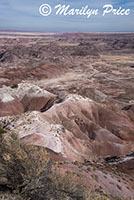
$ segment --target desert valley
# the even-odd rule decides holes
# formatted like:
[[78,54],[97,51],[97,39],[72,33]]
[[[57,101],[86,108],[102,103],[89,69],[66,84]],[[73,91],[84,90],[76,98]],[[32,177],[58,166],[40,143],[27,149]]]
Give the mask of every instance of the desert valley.
[[[35,179],[19,189],[19,195],[27,193],[26,199],[35,200],[56,199],[60,200],[117,199],[134,199],[134,33],[42,33],[0,32],[0,132],[4,132],[4,137],[11,133],[15,133],[24,144],[45,149],[48,155],[49,163],[53,163],[60,169],[61,173],[68,171],[78,175],[78,181],[79,185],[84,185],[91,194],[86,196],[73,192],[60,191],[63,195],[56,196],[52,192],[42,190],[42,187],[35,189]],[[12,188],[5,170],[0,177],[0,187],[1,191],[10,190],[12,194],[16,188]],[[1,155],[0,159],[4,159]],[[14,197],[9,198],[14,200]],[[40,182],[39,179],[37,186]]]

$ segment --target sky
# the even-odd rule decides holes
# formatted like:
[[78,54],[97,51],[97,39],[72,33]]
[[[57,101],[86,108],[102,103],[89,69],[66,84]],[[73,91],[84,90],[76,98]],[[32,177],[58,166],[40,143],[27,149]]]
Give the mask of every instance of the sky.
[[[134,0],[75,0],[0,0],[0,30],[17,31],[24,31],[45,32],[134,32]],[[63,6],[63,5],[67,6],[69,5],[68,11],[72,9],[79,9],[79,10],[83,7],[87,6],[91,10],[98,9],[97,15],[93,15],[88,18],[87,19],[87,15],[57,15],[56,14],[57,9],[54,7],[59,4]],[[120,7],[125,10],[130,9],[130,15],[114,15],[112,11],[103,16],[102,16],[104,11],[103,6],[109,4],[113,6],[113,9],[119,9]],[[49,16],[43,16],[39,11],[39,9],[42,4],[48,4],[51,8],[51,12]],[[46,12],[45,8],[43,11]]]

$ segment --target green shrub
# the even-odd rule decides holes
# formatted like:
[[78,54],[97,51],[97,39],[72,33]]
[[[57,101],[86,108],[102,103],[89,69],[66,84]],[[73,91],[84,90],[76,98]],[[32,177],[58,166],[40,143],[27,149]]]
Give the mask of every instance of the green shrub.
[[4,134],[7,132],[5,129],[4,130],[0,124],[0,139],[2,139]]
[[14,84],[10,87],[13,89],[18,88],[18,84]]

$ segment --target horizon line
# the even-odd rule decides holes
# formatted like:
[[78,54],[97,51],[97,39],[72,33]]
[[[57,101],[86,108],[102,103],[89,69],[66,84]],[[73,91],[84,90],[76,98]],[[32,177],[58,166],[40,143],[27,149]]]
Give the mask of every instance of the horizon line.
[[28,31],[24,30],[26,31],[22,30],[23,31],[19,30],[0,30],[0,33],[3,33],[1,32],[6,33],[51,33],[55,34],[64,33],[99,33],[97,34],[102,33],[114,33],[121,34],[130,33],[134,33],[134,31],[75,31],[77,32],[73,31]]

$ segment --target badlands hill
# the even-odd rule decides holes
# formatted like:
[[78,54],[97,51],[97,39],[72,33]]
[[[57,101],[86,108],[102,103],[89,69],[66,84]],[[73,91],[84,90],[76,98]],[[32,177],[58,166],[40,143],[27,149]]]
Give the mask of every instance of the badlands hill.
[[[80,169],[84,179],[93,191],[102,189],[106,194],[121,198],[134,198],[134,184],[133,169],[134,158],[133,154],[134,148],[134,51],[134,34],[95,34],[84,33],[27,35],[23,34],[14,35],[13,33],[7,34],[0,33],[0,114],[0,122],[2,127],[8,132],[15,132],[25,143],[46,148],[49,153],[50,159],[59,162],[63,162],[60,168],[69,170],[71,169],[75,172]],[[91,171],[87,170],[89,165],[91,165]]]

